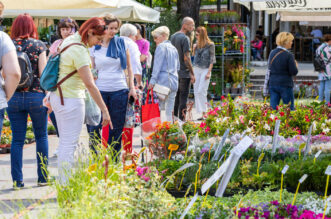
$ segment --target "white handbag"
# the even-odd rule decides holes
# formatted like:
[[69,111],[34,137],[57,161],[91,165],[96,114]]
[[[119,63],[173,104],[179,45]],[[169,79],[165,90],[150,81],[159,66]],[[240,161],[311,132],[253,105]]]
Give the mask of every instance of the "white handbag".
[[170,93],[170,88],[167,87],[159,84],[155,84],[153,88],[153,90],[157,95],[159,99],[163,101],[164,100],[167,98]]
[[[169,87],[162,85],[156,83],[153,88],[153,90],[161,101],[163,101],[167,98],[170,93],[170,91],[171,91]],[[168,57],[166,53],[167,67],[168,78],[169,77],[170,77],[168,66],[168,61],[167,57]]]

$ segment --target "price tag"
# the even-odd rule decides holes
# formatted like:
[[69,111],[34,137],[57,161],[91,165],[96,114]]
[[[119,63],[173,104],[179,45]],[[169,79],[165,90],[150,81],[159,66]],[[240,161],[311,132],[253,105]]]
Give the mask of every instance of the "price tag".
[[250,137],[246,136],[239,142],[239,143],[236,147],[232,149],[231,153],[235,153],[236,154],[240,157],[241,157],[243,153],[247,150],[250,145],[253,144],[253,140]]
[[194,197],[193,197],[188,205],[182,214],[180,218],[180,219],[184,219],[184,218],[188,212],[195,202],[196,201],[198,197],[198,193],[196,193]]
[[219,157],[223,147],[226,139],[229,134],[230,130],[231,129],[227,129],[224,134],[223,133],[222,139],[217,148],[215,151],[215,153],[212,159],[213,161],[218,160]]
[[322,150],[319,150],[315,155],[316,160],[320,155],[322,152]]
[[281,172],[283,174],[285,174],[287,171],[289,167],[288,165],[285,165]]
[[221,197],[223,194],[229,181],[238,162],[243,153],[244,153],[253,142],[253,140],[247,136],[239,142],[239,143],[231,152],[229,159],[231,159],[231,161],[228,168],[227,168],[226,172],[223,177],[217,189],[215,196],[217,197]]
[[331,175],[331,165],[329,165],[326,170],[325,173],[327,175]]
[[313,125],[311,125],[309,129],[307,140],[306,144],[305,153],[305,157],[310,151],[311,146],[310,148],[311,135],[313,127]]
[[161,186],[163,186],[165,182],[166,182],[173,177],[178,173],[190,167],[196,165],[193,163],[187,163],[185,164],[178,169],[165,180],[162,182]]
[[216,172],[201,186],[201,191],[202,195],[219,179],[225,172],[228,167],[230,163],[230,159],[229,158],[220,166],[222,167],[218,168]]
[[276,120],[276,122],[274,132],[273,140],[272,149],[272,153],[275,153],[276,151],[276,149],[278,145],[278,136],[280,124],[280,120]]
[[305,181],[308,176],[309,175],[305,174],[300,178],[299,183],[301,184]]

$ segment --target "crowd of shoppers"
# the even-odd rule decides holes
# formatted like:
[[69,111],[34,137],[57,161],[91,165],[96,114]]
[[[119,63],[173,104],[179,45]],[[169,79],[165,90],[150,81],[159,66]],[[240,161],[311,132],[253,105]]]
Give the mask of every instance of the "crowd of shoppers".
[[[46,45],[38,39],[37,29],[30,14],[21,14],[14,20],[10,37],[0,30],[0,67],[2,72],[4,87],[0,86],[0,128],[2,124],[4,111],[6,107],[13,135],[11,147],[11,170],[14,188],[24,187],[22,169],[22,155],[27,127],[27,120],[30,115],[36,141],[38,176],[37,182],[39,186],[47,185],[49,176],[47,171],[48,159],[48,150],[47,119],[49,114],[59,136],[58,157],[59,181],[65,185],[72,170],[74,159],[74,153],[77,147],[85,116],[85,100],[86,94],[91,96],[101,111],[101,120],[97,126],[87,125],[91,150],[97,154],[103,128],[107,127],[108,136],[106,142],[112,154],[116,160],[122,148],[122,136],[126,121],[128,103],[133,104],[138,98],[136,89],[143,90],[151,90],[159,86],[169,89],[165,99],[159,99],[160,110],[165,108],[165,121],[173,121],[176,117],[184,122],[186,118],[186,107],[190,89],[193,83],[195,107],[202,119],[206,114],[208,103],[207,96],[213,65],[216,61],[215,54],[215,43],[209,39],[206,27],[198,26],[194,35],[195,25],[193,18],[185,17],[182,21],[181,29],[171,35],[169,28],[163,25],[153,30],[151,34],[156,45],[151,74],[147,81],[146,62],[150,57],[150,42],[145,39],[145,26],[138,24],[122,24],[118,18],[110,14],[92,18],[83,23],[80,28],[72,18],[61,19],[57,24],[58,38],[50,47],[48,57]],[[269,58],[270,80],[269,78],[270,106],[276,110],[281,100],[294,111],[293,77],[298,74],[298,67],[293,55],[288,51],[292,46],[294,37],[291,33],[281,32],[276,37],[277,48],[271,51]],[[321,56],[326,65],[325,70],[320,73],[320,86],[319,99],[330,103],[331,66],[329,61],[331,57],[331,35],[325,35],[325,43],[318,48],[316,55]],[[61,53],[59,69],[59,89],[48,94],[40,85],[40,79],[48,59],[58,54]],[[17,55],[22,52],[26,54],[31,65],[33,78],[30,86],[25,88],[17,87],[23,71],[19,67]],[[256,57],[260,58],[258,52],[261,40],[257,38],[255,44],[257,51]]]

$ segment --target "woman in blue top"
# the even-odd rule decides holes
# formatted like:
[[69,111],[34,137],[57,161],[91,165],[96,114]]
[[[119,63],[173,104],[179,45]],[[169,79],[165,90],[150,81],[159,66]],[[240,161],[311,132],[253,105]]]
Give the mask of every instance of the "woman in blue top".
[[170,88],[170,92],[167,98],[163,101],[160,100],[160,106],[165,105],[166,117],[166,121],[172,121],[172,115],[174,108],[174,104],[176,95],[178,88],[178,72],[180,68],[179,60],[179,56],[177,50],[171,43],[168,39],[170,34],[169,28],[165,26],[161,26],[156,29],[151,33],[157,46],[155,51],[152,75],[149,84],[148,89],[152,89],[156,83]]
[[270,104],[273,109],[276,109],[280,102],[281,98],[285,105],[290,103],[291,110],[294,110],[293,77],[298,74],[298,67],[293,55],[288,51],[292,46],[294,37],[291,33],[287,32],[282,32],[277,35],[276,40],[277,48],[271,51],[269,58],[269,63],[270,75],[269,82],[270,100]]
[[[124,40],[116,35],[118,33],[121,23],[119,19],[112,15],[110,14],[103,17],[107,27],[106,33],[101,44],[90,49],[90,53],[93,67],[96,69],[97,73],[96,81],[95,82],[109,111],[109,114],[113,117],[112,121],[113,129],[109,130],[108,144],[112,145],[113,153],[116,157],[120,151],[121,147],[122,132],[124,127],[128,98],[132,96],[135,101],[136,97],[136,92],[134,86],[133,76],[131,68],[130,57],[129,52],[126,47]],[[87,126],[90,137],[90,146],[95,150],[94,146],[100,142],[94,140],[100,140],[100,131],[102,127],[100,123],[98,126]],[[126,68],[128,73],[128,83],[125,72]]]

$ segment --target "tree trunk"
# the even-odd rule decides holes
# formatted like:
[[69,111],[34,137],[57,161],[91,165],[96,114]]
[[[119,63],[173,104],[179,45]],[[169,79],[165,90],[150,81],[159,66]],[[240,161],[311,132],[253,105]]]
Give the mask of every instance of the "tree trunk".
[[194,20],[197,26],[199,23],[199,13],[201,4],[201,0],[177,0],[177,14],[179,14],[181,18],[188,16],[194,19]]
[[222,1],[221,0],[217,0],[217,11],[220,12],[221,10],[221,3]]

